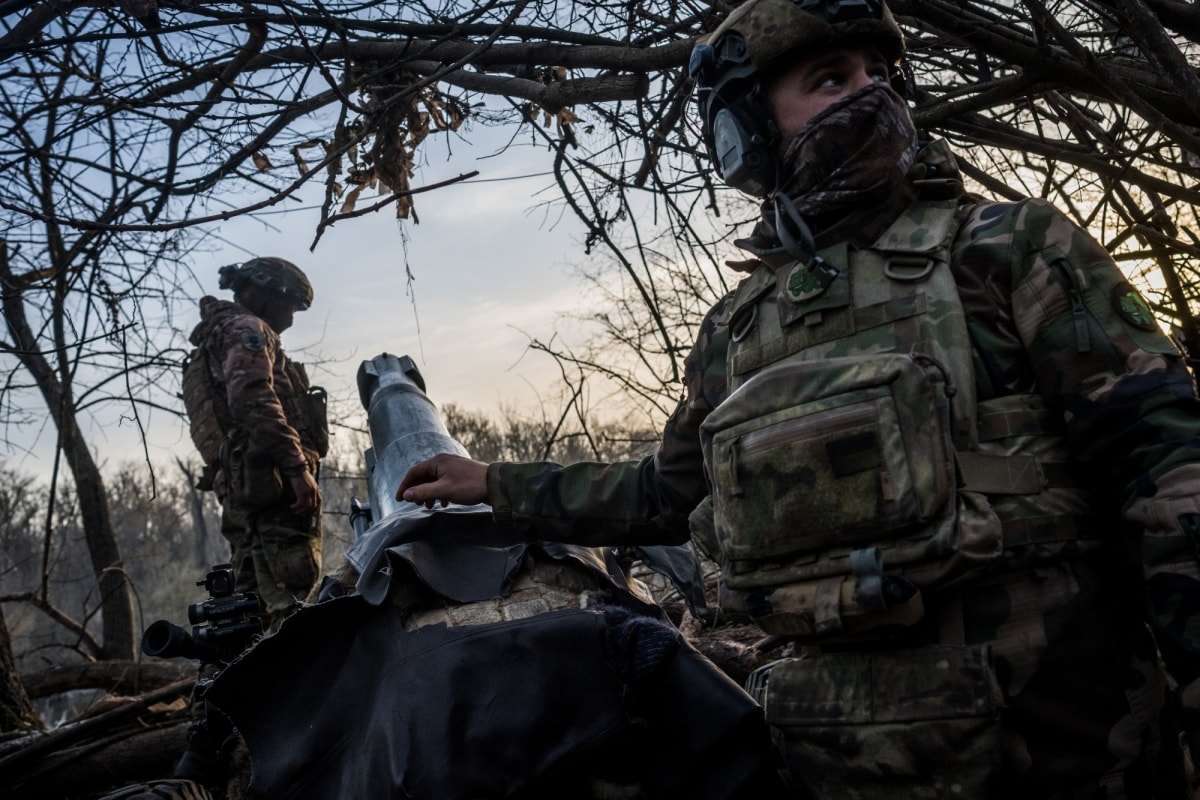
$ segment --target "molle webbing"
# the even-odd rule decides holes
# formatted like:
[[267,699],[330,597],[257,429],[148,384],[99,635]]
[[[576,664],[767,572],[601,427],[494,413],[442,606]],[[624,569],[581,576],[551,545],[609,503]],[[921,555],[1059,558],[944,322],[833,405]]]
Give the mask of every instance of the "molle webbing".
[[842,338],[853,332],[883,325],[927,313],[928,305],[925,294],[918,294],[879,303],[865,308],[849,308],[838,312],[814,311],[798,325],[783,331],[779,338],[739,349],[729,356],[730,374],[740,374],[750,370],[744,365],[772,363],[789,355],[826,342]]
[[1028,396],[1009,396],[979,403],[976,416],[977,451],[960,450],[956,455],[960,478],[960,491],[969,491],[992,495],[1020,495],[1037,494],[1049,489],[1074,489],[1080,486],[1075,467],[1061,447],[1041,447],[1038,452],[1012,453],[1005,442],[1037,440],[1060,443],[1064,430],[1062,422],[1047,410],[1039,397]]

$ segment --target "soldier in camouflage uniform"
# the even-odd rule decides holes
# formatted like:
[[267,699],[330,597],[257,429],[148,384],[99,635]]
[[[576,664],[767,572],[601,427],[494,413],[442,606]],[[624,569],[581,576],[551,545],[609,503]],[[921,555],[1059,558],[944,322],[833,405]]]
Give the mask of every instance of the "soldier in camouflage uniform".
[[257,592],[263,604],[268,628],[276,624],[310,594],[321,573],[321,492],[317,482],[319,462],[327,447],[324,391],[310,385],[303,366],[286,358],[278,335],[291,326],[295,312],[309,308],[313,290],[302,270],[280,258],[255,258],[241,265],[221,267],[219,286],[234,291],[233,303],[208,296],[200,300],[201,320],[189,338],[196,348],[184,373],[184,391],[193,437],[205,461],[206,477],[201,486],[215,490],[222,504],[222,532],[231,544],[237,592]]
[[418,504],[490,502],[496,521],[540,538],[599,544],[696,542],[722,566],[721,606],[797,643],[798,656],[771,664],[751,679],[798,792],[822,798],[1184,798],[1189,781],[1173,696],[1193,715],[1200,699],[1200,409],[1185,363],[1103,247],[1043,200],[994,203],[966,193],[950,147],[919,135],[892,81],[902,72],[903,34],[879,0],[750,0],[727,18],[692,54],[707,146],[724,181],[764,200],[762,219],[741,246],[752,258],[730,265],[748,275],[708,313],[686,365],[685,396],[666,426],[658,452],[640,462],[608,465],[489,464],[441,455],[411,468],[397,495]]

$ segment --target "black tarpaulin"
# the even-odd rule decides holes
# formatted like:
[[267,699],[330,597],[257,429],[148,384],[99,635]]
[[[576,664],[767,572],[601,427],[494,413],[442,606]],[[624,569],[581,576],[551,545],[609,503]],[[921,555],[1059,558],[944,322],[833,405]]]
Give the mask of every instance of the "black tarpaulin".
[[548,797],[591,775],[643,782],[658,797],[725,798],[772,758],[760,711],[742,690],[663,622],[622,609],[554,611],[519,621],[450,628],[437,624],[406,633],[391,605],[373,606],[353,595],[304,609],[217,676],[206,699],[231,719],[246,742],[253,765],[253,788],[273,798],[425,798]]

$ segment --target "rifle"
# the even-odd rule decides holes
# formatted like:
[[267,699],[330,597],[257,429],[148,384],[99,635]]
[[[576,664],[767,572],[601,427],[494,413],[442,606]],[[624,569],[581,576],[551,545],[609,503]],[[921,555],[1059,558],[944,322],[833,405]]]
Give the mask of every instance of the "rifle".
[[144,631],[141,643],[142,652],[153,657],[195,659],[207,664],[220,665],[229,663],[263,633],[261,601],[254,592],[234,592],[235,582],[232,564],[220,564],[212,567],[196,585],[205,587],[209,594],[208,599],[188,605],[188,617],[193,626],[191,632],[167,620],[157,620]]
[[167,658],[187,658],[201,661],[203,665],[192,692],[193,720],[189,726],[187,747],[175,767],[174,776],[208,785],[215,785],[228,779],[231,762],[228,753],[237,740],[235,728],[225,715],[209,707],[205,699],[217,675],[263,635],[262,604],[256,593],[235,591],[235,579],[232,563],[213,565],[203,579],[196,582],[208,591],[207,599],[188,605],[188,617],[193,627],[190,633],[180,626],[163,619],[155,621],[143,633],[141,648],[146,655]]

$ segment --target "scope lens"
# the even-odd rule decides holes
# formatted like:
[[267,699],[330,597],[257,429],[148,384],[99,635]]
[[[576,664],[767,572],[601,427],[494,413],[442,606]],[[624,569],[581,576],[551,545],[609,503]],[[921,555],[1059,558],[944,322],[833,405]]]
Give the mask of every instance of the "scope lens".
[[232,571],[220,570],[215,570],[209,573],[206,583],[208,590],[212,596],[217,597],[226,596],[233,593],[234,587],[234,581]]

